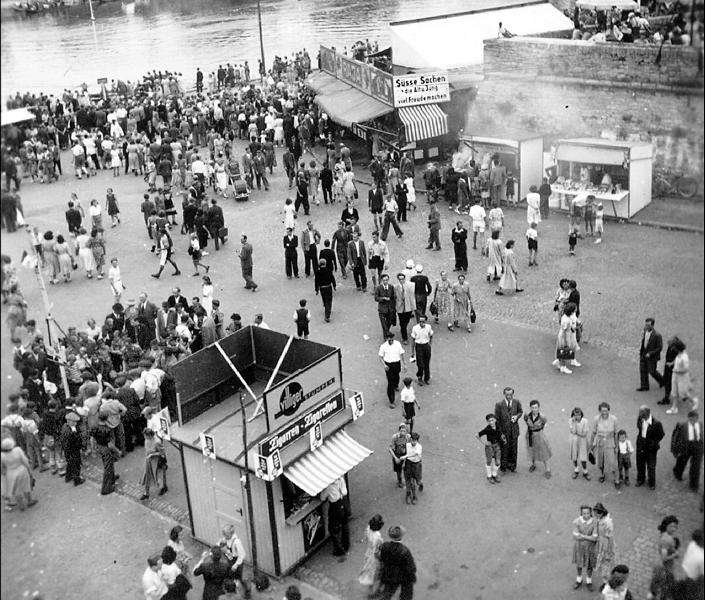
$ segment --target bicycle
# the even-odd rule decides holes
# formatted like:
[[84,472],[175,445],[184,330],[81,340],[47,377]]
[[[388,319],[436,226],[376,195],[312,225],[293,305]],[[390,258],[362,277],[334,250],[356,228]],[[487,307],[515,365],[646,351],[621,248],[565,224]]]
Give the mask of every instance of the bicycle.
[[697,193],[698,187],[697,179],[679,174],[672,173],[667,170],[661,170],[654,173],[652,185],[652,192],[655,197],[662,199],[667,196],[673,196],[678,195],[684,198],[691,198]]

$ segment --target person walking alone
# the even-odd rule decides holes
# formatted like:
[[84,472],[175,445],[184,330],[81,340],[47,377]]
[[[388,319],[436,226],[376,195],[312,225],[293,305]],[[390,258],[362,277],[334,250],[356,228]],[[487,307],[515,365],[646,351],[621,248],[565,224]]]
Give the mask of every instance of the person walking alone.
[[639,355],[640,386],[636,391],[649,391],[649,374],[659,384],[659,388],[663,386],[663,378],[657,369],[657,365],[660,358],[663,347],[662,335],[654,329],[655,320],[652,317],[645,320]]
[[427,316],[421,313],[418,317],[418,323],[414,325],[411,331],[412,343],[411,356],[412,360],[416,359],[417,369],[416,375],[419,385],[430,385],[430,371],[431,349],[432,338],[434,333],[432,329],[427,323]]
[[242,276],[245,281],[245,289],[251,289],[254,293],[258,286],[252,279],[253,269],[253,262],[252,258],[253,250],[252,244],[248,242],[247,235],[243,234],[241,236],[241,248],[237,251],[240,258],[241,264]]
[[642,486],[648,478],[648,485],[651,490],[655,489],[655,481],[657,454],[660,447],[660,443],[665,435],[662,424],[652,415],[649,406],[641,405],[637,422],[636,455],[636,460],[637,476],[636,487]]
[[437,207],[437,201],[432,196],[429,199],[430,208],[428,216],[427,223],[429,230],[429,237],[426,249],[434,249],[437,251],[441,251],[441,245],[439,235],[441,227],[441,222],[440,213]]
[[453,245],[455,260],[455,264],[454,271],[462,271],[466,273],[468,268],[467,243],[468,232],[464,227],[462,221],[457,221],[456,226],[451,233],[451,240]]
[[319,262],[319,266],[315,274],[315,287],[316,295],[320,293],[324,308],[324,314],[325,322],[330,322],[330,318],[332,309],[333,292],[336,288],[336,282],[332,270],[326,268],[326,260],[322,258]]

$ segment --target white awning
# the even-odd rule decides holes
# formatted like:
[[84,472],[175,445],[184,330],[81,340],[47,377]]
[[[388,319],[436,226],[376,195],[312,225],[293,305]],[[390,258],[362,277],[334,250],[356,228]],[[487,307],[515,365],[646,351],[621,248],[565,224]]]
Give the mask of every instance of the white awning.
[[36,116],[26,108],[18,108],[1,112],[0,125],[4,126],[25,121],[35,120]]
[[440,108],[437,104],[428,104],[409,107],[403,107],[398,109],[398,114],[405,127],[407,142],[423,140],[444,135],[448,132],[448,127],[447,116]]
[[284,469],[284,475],[293,483],[311,496],[315,496],[334,481],[346,473],[374,452],[368,449],[357,442],[342,430],[329,438],[317,449],[309,453],[288,467]]

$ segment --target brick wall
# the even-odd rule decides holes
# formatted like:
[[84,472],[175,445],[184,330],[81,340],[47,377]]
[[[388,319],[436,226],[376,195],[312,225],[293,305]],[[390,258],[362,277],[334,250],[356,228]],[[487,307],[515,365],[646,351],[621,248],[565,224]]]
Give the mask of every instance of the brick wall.
[[513,38],[487,41],[485,45],[485,80],[479,84],[477,96],[470,106],[464,130],[469,134],[508,137],[538,134],[543,136],[547,146],[559,138],[612,135],[618,139],[638,139],[654,143],[657,163],[699,177],[703,175],[703,78],[698,73],[697,50],[690,48],[664,47],[660,67],[654,64],[656,49],[621,45],[601,45],[553,39]]

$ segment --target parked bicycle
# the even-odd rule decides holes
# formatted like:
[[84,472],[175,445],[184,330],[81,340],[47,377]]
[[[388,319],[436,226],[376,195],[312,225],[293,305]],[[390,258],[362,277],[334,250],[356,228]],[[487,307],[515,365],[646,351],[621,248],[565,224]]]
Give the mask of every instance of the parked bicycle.
[[660,199],[670,196],[680,196],[684,198],[691,198],[698,192],[698,184],[695,178],[685,176],[682,174],[672,172],[666,169],[662,169],[654,172],[652,184],[652,195]]

